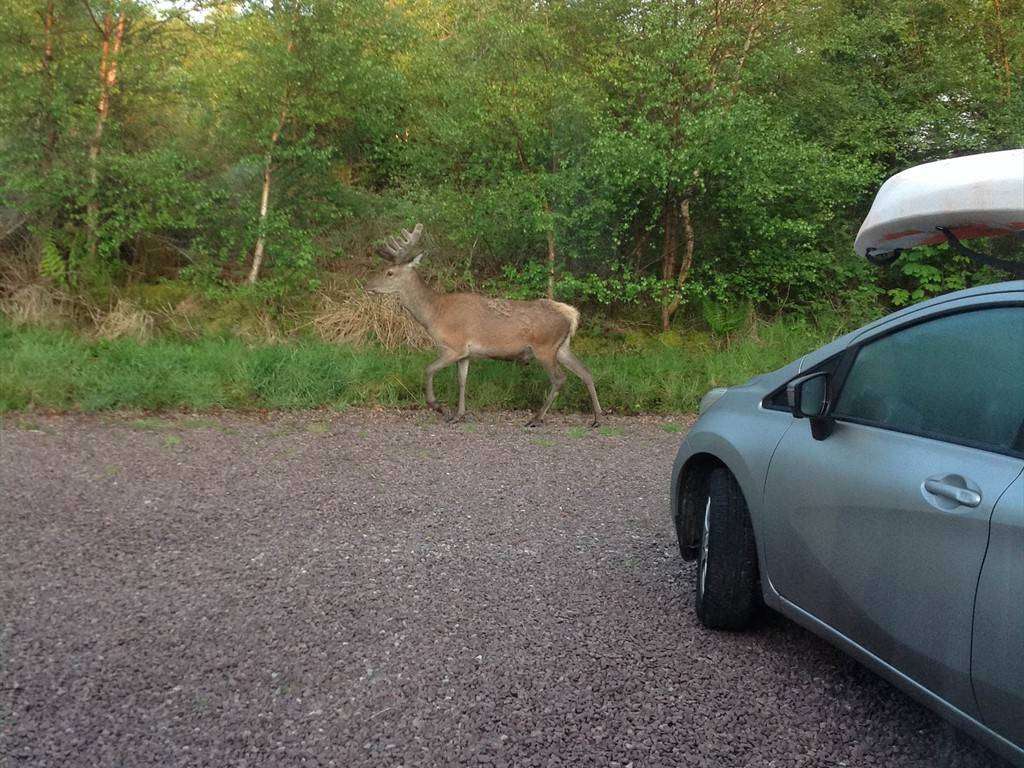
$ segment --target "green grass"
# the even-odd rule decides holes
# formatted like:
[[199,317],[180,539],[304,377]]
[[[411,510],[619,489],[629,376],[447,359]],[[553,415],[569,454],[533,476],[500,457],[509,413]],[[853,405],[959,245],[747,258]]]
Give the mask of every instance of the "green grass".
[[[170,410],[343,408],[361,405],[407,406],[423,404],[422,369],[433,358],[430,352],[388,352],[374,348],[357,349],[332,345],[309,338],[285,344],[253,346],[234,338],[204,338],[194,341],[162,337],[145,344],[127,340],[91,341],[67,331],[16,329],[0,323],[0,413],[30,409],[90,412],[121,409]],[[599,339],[579,339],[578,354],[592,370],[604,408],[619,413],[693,411],[708,388],[740,383],[754,375],[778,367],[827,341],[828,333],[790,319],[758,328],[758,335],[723,341],[701,336],[696,343],[668,346],[655,340],[646,346],[618,345]],[[535,364],[525,366],[499,361],[472,361],[467,396],[472,409],[528,409],[541,402],[548,385],[546,374]],[[570,376],[555,405],[556,410],[582,412],[590,409],[582,382]],[[455,366],[437,376],[438,396],[451,405],[455,392]],[[166,429],[158,419],[144,418],[134,423],[140,429]]]

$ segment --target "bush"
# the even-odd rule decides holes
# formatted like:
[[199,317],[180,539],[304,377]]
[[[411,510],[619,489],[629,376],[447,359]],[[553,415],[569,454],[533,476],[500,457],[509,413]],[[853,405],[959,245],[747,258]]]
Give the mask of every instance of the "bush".
[[[634,305],[651,302],[658,302],[672,288],[671,284],[656,278],[639,274],[621,262],[612,262],[608,276],[602,276],[592,273],[579,277],[564,271],[556,271],[554,293],[556,299],[606,307],[617,305]],[[546,264],[538,261],[530,261],[520,267],[509,264],[502,269],[501,276],[486,283],[488,290],[516,299],[530,299],[546,296],[549,271]]]

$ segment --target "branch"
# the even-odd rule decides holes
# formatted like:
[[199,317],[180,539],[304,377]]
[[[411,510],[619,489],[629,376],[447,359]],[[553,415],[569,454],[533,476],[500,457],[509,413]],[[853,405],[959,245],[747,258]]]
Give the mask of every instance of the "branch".
[[131,23],[129,27],[130,31],[125,34],[125,40],[130,41],[134,39],[139,46],[143,46],[150,42],[172,19],[180,19],[176,16],[168,16],[163,19],[151,21],[145,25],[138,22]]
[[739,88],[742,76],[742,72],[754,39],[755,35],[759,30],[761,20],[759,17],[761,13],[765,8],[765,3],[760,3],[755,7],[755,12],[751,21],[741,55],[737,64],[736,76],[732,84],[731,91],[733,96],[735,96]]
[[91,19],[97,30],[104,39],[106,38],[106,34],[104,30],[100,25],[94,13],[88,0],[82,0],[82,3],[86,9]]

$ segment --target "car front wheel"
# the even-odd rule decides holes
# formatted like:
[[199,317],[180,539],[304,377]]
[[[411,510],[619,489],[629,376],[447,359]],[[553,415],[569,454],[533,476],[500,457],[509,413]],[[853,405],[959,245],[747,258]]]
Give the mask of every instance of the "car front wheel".
[[718,468],[709,473],[703,502],[697,512],[701,516],[696,585],[696,611],[699,619],[707,628],[737,630],[749,626],[756,614],[759,603],[758,569],[756,547],[748,509],[739,486],[732,474],[726,468]]

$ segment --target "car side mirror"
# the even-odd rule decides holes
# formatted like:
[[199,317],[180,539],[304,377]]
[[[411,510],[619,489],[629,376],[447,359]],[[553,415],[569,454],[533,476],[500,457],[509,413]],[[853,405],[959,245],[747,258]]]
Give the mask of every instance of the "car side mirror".
[[809,418],[812,435],[816,440],[823,440],[832,433],[834,421],[829,415],[830,403],[828,398],[830,374],[826,372],[819,372],[795,379],[787,385],[787,402],[794,418]]
[[787,399],[792,415],[796,418],[812,418],[822,416],[826,413],[828,405],[827,396],[827,387],[829,375],[823,372],[802,377],[791,381],[787,386]]

